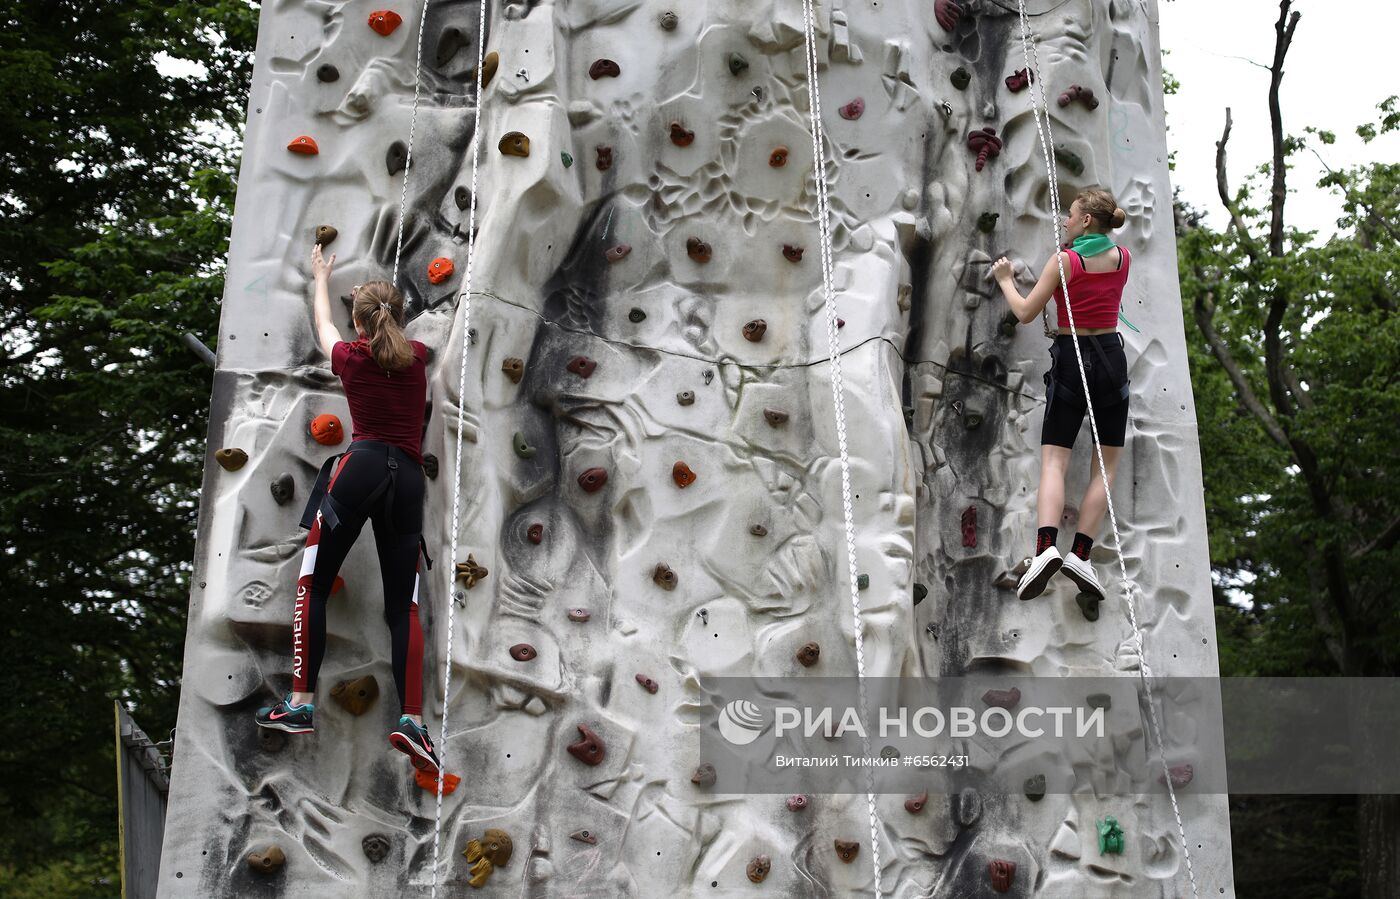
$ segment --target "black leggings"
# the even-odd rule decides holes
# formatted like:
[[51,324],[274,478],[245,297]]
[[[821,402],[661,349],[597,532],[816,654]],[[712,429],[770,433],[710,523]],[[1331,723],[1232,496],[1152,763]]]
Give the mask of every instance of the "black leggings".
[[[384,618],[390,631],[392,667],[403,714],[421,714],[423,638],[418,613],[418,562],[425,486],[421,467],[402,451],[387,444],[359,440],[351,445],[333,470],[325,496],[318,504],[313,492],[314,515],[303,558],[293,617],[293,690],[313,694],[325,650],[326,604],[341,566],[367,519],[372,523],[381,572],[384,601]],[[393,471],[392,490],[386,480]]]

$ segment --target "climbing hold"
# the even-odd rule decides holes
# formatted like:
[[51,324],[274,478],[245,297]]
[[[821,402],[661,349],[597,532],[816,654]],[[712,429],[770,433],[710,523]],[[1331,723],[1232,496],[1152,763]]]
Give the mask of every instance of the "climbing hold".
[[338,230],[329,225],[321,225],[316,227],[314,234],[314,243],[324,248],[329,246],[338,237]]
[[1106,816],[1104,820],[1096,823],[1099,850],[1101,855],[1108,854],[1121,854],[1124,850],[1124,832],[1114,816]]
[[597,362],[588,357],[579,355],[574,357],[568,362],[566,367],[569,372],[585,379],[589,378],[596,368]]
[[990,233],[995,229],[1000,213],[984,212],[977,218],[977,229],[983,233]]
[[444,67],[458,51],[469,44],[469,38],[461,29],[454,27],[448,27],[442,33],[439,38],[435,53],[435,63],[437,67]]
[[998,331],[1001,336],[1009,338],[1015,335],[1016,328],[1019,324],[1019,320],[1014,311],[1008,311],[1003,317],[998,326]]
[[998,156],[1003,146],[1002,140],[997,136],[994,128],[988,126],[968,134],[967,145],[971,151],[977,154],[977,160],[975,166],[975,171],[982,171],[987,161]]
[[605,257],[609,263],[615,263],[620,261],[625,258],[631,251],[631,246],[627,244],[620,244],[605,250]]
[[1055,159],[1075,176],[1081,176],[1085,170],[1085,163],[1079,155],[1062,145],[1056,145],[1054,152]]
[[519,458],[528,460],[534,458],[537,450],[527,442],[525,435],[521,432],[517,431],[512,435],[512,449]]
[[792,263],[798,263],[803,259],[804,248],[787,244],[783,244],[782,253],[785,259]]
[[782,410],[771,408],[765,408],[763,412],[764,417],[768,424],[774,428],[786,423],[789,419],[789,414]]
[[[1182,788],[1190,784],[1194,778],[1194,767],[1190,764],[1172,765],[1168,770],[1170,776],[1171,784],[1174,788]],[[1165,785],[1168,777],[1168,773],[1158,776],[1158,782]]]
[[481,839],[470,839],[463,854],[468,862],[472,864],[470,870],[471,876],[468,881],[471,886],[479,888],[485,884],[495,868],[507,865],[513,853],[513,844],[509,834],[499,829],[486,829]]
[[[431,793],[436,794],[438,786],[438,779],[428,772],[420,769],[415,769],[414,778],[416,784],[422,789]],[[442,778],[442,791],[444,796],[451,795],[460,783],[460,776],[446,772]]]
[[676,29],[678,22],[678,18],[674,12],[666,11],[660,15],[658,20],[660,27],[664,30],[671,31]]
[[338,682],[331,690],[331,698],[346,711],[354,716],[362,716],[379,696],[379,688],[376,678],[370,674],[356,679]]
[[597,838],[591,831],[585,829],[575,831],[570,834],[570,838],[586,844],[593,845],[597,845]]
[[717,777],[717,773],[713,764],[707,763],[703,763],[696,767],[692,774],[690,779],[693,784],[704,787],[712,786],[716,783]]
[[810,667],[818,662],[820,654],[820,648],[818,642],[808,642],[798,649],[795,655],[796,660],[804,667]]
[[581,607],[577,607],[569,610],[567,614],[569,620],[578,623],[587,622],[591,617],[591,613],[586,609]]
[[451,259],[444,257],[438,257],[430,263],[427,273],[429,281],[434,285],[439,284],[451,277],[456,269]]
[[364,837],[361,843],[363,852],[373,865],[383,861],[391,849],[391,844],[387,836],[379,834],[369,834]]
[[928,595],[928,590],[926,586],[920,583],[913,584],[913,604],[916,606],[922,602]]
[[712,249],[709,244],[696,237],[687,238],[686,247],[688,255],[693,261],[700,263],[708,263],[712,255]]
[[431,479],[436,479],[439,472],[439,461],[434,454],[425,454],[423,458],[423,468],[426,475]]
[[728,57],[727,63],[731,75],[737,76],[749,67],[748,61],[740,54],[736,52],[731,52]]
[[809,802],[808,798],[804,795],[800,794],[795,794],[787,798],[785,802],[787,809],[792,812],[798,812],[804,810],[807,806]]
[[224,448],[216,451],[215,456],[216,460],[225,470],[234,471],[241,469],[249,459],[248,455],[244,450],[237,448]]
[[842,862],[849,863],[853,861],[858,853],[861,844],[857,841],[849,841],[837,839],[834,842],[835,851]]
[[672,472],[672,478],[677,487],[683,489],[695,482],[697,476],[684,461],[678,461],[673,465]]
[[307,135],[301,135],[292,140],[287,146],[288,151],[301,155],[317,155],[319,151],[318,145],[314,139]]
[[579,724],[577,728],[580,734],[579,740],[567,746],[567,751],[574,757],[585,764],[595,766],[604,760],[606,753],[605,747],[600,737],[585,725]]
[[1015,879],[1017,867],[1015,863],[1007,860],[995,859],[988,862],[988,873],[992,889],[997,892],[1004,893],[1010,890]]
[[971,79],[971,73],[963,67],[960,66],[951,73],[950,78],[952,84],[958,90],[964,90],[970,85]]
[[596,166],[599,171],[606,171],[610,169],[613,163],[613,152],[611,147],[605,146],[596,146],[596,151],[597,157],[596,162]]
[[523,377],[524,367],[524,360],[518,357],[508,357],[503,360],[501,369],[512,383],[519,384]]
[[499,64],[499,54],[495,51],[488,52],[483,60],[482,69],[482,89],[483,91],[488,87],[497,71]]
[[537,651],[532,645],[525,643],[521,643],[511,646],[508,651],[510,655],[515,661],[522,662],[533,661],[538,655]]
[[856,120],[860,118],[864,111],[865,105],[863,98],[857,97],[848,103],[840,107],[838,111],[841,117],[848,120]]
[[963,11],[957,0],[935,0],[935,18],[938,24],[946,31],[951,32],[955,30]]
[[755,524],[750,527],[750,532],[753,536],[760,537],[765,537],[768,533],[768,529],[762,524]]
[[742,333],[744,337],[751,342],[760,342],[766,332],[766,321],[762,319],[756,319],[744,324]]
[[570,168],[575,160],[572,155],[566,151],[561,151],[561,160],[565,168]]
[[372,11],[368,18],[369,27],[382,36],[389,36],[402,22],[402,17],[394,11],[388,10]]
[[789,151],[786,146],[780,145],[773,150],[770,154],[769,163],[770,167],[784,167],[788,159]]
[[710,369],[707,369],[702,372],[702,377],[707,387],[711,382],[714,376],[714,372]]
[[1030,84],[1034,83],[1034,74],[1027,67],[1017,71],[1005,79],[1005,83],[1008,89],[1014,93],[1018,93],[1027,88]]
[[844,328],[845,323],[844,319],[838,317],[837,322],[837,328],[839,329]]
[[539,545],[543,540],[544,527],[542,523],[532,523],[527,529],[527,538],[532,544]]
[[337,81],[341,75],[338,70],[334,65],[328,64],[324,64],[319,66],[316,72],[318,80],[324,83],[332,83]]
[[1084,106],[1091,111],[1097,108],[1099,103],[1092,90],[1077,84],[1072,84],[1069,88],[1062,92],[1058,99],[1058,105],[1063,108],[1076,101],[1080,102]]
[[1021,699],[1022,695],[1019,688],[1013,687],[1008,689],[989,689],[982,695],[982,700],[988,707],[996,707],[1009,710],[1015,707]]
[[654,567],[652,578],[657,585],[667,590],[674,590],[678,583],[678,576],[674,570],[664,563],[659,563]]
[[960,522],[961,528],[961,538],[962,546],[966,548],[975,548],[977,544],[977,509],[975,505],[971,505],[963,511]]
[[1076,594],[1075,601],[1083,616],[1087,621],[1094,622],[1099,619],[1100,607],[1100,597],[1090,593],[1081,593]]
[[620,77],[620,66],[613,60],[604,58],[600,58],[591,65],[589,70],[589,74],[592,79],[596,80],[606,77]]
[[247,857],[247,862],[254,871],[261,874],[271,874],[282,868],[285,863],[285,854],[278,846],[272,845],[261,851],[251,852]]
[[771,869],[771,860],[769,856],[765,855],[759,855],[750,860],[746,867],[746,874],[749,880],[754,883],[761,883],[768,875]]
[[270,488],[272,496],[279,506],[291,500],[295,492],[295,483],[291,474],[284,472],[271,482]]
[[332,584],[331,593],[333,595],[337,594],[343,590],[345,585],[345,581],[343,577],[338,574]]
[[670,138],[672,143],[680,147],[687,147],[693,143],[695,136],[694,131],[685,129],[680,122],[676,121],[671,123],[670,128]]
[[859,590],[865,590],[869,588],[870,582],[870,576],[866,573],[862,573],[857,576],[857,586]]
[[586,492],[590,493],[597,492],[607,483],[608,475],[605,469],[598,467],[594,467],[586,470],[579,475],[577,480],[581,488]]
[[1031,802],[1038,802],[1042,800],[1046,793],[1047,782],[1044,774],[1037,774],[1024,780],[1023,788],[1026,796]]
[[487,569],[476,562],[473,555],[469,554],[466,561],[456,564],[456,578],[463,581],[468,590],[474,587],[477,583],[487,577],[489,573]]
[[504,155],[524,158],[529,156],[530,144],[529,137],[518,131],[512,131],[505,134],[498,143],[498,151]]
[[660,685],[653,679],[641,673],[636,673],[635,679],[649,694],[657,694]]
[[406,168],[408,159],[408,149],[406,144],[400,141],[394,141],[386,152],[385,162],[388,174],[392,176],[397,174]]
[[454,202],[458,209],[464,211],[469,208],[471,196],[469,190],[464,186],[457,186],[454,190]]
[[911,814],[917,814],[922,812],[926,805],[928,798],[928,792],[925,791],[918,796],[908,799],[904,802],[904,806],[907,812]]
[[1090,707],[1107,711],[1112,707],[1111,695],[1104,693],[1096,693],[1086,697],[1086,702]]
[[676,398],[679,405],[684,406],[688,406],[693,404],[695,400],[695,395],[693,391],[689,390],[677,392]]
[[965,429],[970,431],[978,428],[981,424],[983,420],[983,415],[981,411],[970,408],[966,408],[963,415],[962,420]]
[[635,324],[640,323],[647,318],[645,311],[639,308],[634,307],[629,311],[628,316],[629,321]]

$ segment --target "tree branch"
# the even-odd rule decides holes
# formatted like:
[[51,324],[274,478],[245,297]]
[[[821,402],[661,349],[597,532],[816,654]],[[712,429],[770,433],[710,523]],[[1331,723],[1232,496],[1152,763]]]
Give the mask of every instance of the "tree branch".
[[1232,224],[1240,238],[1246,252],[1252,261],[1257,261],[1259,250],[1258,244],[1250,233],[1243,219],[1238,205],[1232,197],[1228,186],[1226,156],[1226,148],[1232,129],[1232,110],[1227,106],[1225,126],[1221,139],[1217,142],[1216,171],[1218,192],[1222,203],[1230,214]]
[[[1213,355],[1225,371],[1246,409],[1259,422],[1271,439],[1292,455],[1293,448],[1288,437],[1276,419],[1258,398],[1231,352],[1213,325],[1215,306],[1212,292],[1207,291],[1195,298],[1194,305],[1196,322]],[[1197,281],[1204,281],[1203,273],[1196,268]]]
[[1400,539],[1400,516],[1396,516],[1388,526],[1367,545],[1358,549],[1351,554],[1352,560],[1359,560],[1374,552],[1384,552],[1395,546]]

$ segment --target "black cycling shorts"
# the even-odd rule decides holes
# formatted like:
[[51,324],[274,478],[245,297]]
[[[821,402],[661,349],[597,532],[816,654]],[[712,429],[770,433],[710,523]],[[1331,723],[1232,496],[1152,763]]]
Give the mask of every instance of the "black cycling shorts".
[[[1101,444],[1110,447],[1122,447],[1125,442],[1129,403],[1126,355],[1121,334],[1115,333],[1080,337],[1079,342]],[[1072,448],[1084,419],[1087,408],[1073,338],[1066,333],[1056,338],[1050,350],[1051,366],[1044,376],[1047,389],[1047,402],[1041,436],[1041,444]]]

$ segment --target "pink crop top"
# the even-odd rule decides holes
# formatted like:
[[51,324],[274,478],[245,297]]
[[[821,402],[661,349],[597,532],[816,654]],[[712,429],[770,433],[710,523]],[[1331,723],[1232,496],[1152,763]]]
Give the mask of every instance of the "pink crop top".
[[[1070,270],[1067,274],[1076,329],[1100,329],[1116,327],[1119,315],[1123,290],[1129,274],[1131,256],[1126,248],[1119,247],[1122,256],[1119,268],[1105,272],[1090,272],[1085,269],[1080,254],[1072,250],[1068,252]],[[1069,321],[1061,287],[1057,286],[1053,295],[1056,303],[1058,328],[1068,332]]]

